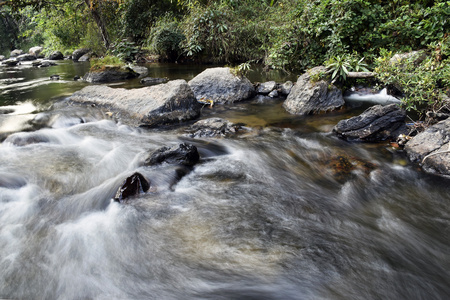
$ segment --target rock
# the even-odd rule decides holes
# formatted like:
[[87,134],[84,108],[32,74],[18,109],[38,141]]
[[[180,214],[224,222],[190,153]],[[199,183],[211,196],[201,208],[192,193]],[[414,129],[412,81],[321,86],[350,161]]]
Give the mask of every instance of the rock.
[[130,68],[135,72],[139,74],[139,77],[143,77],[148,75],[148,68],[144,66],[140,66],[132,65]]
[[83,80],[92,83],[102,83],[113,82],[131,79],[136,78],[140,75],[128,67],[122,67],[105,65],[100,71],[90,71],[84,75]]
[[215,103],[232,103],[250,98],[255,92],[253,85],[247,78],[234,75],[230,70],[230,68],[209,68],[204,71],[191,80],[189,84],[197,100],[204,98],[210,99]]
[[320,80],[316,82],[312,82],[311,77],[320,72],[326,73],[327,69],[321,66],[320,67],[316,67],[308,71],[299,78],[289,94],[283,105],[288,112],[292,114],[306,115],[312,113],[317,113],[336,109],[341,107],[345,103],[340,90],[333,85],[330,85],[326,80]]
[[162,83],[164,83],[168,82],[168,79],[166,78],[158,78],[146,77],[140,80],[140,82],[141,84],[151,86],[149,85],[154,85]]
[[406,60],[412,60],[413,64],[417,66],[418,65],[422,62],[424,61],[427,56],[426,51],[422,50],[417,50],[419,51],[413,51],[406,53],[402,53],[396,54],[391,58],[389,62],[392,64],[400,64],[400,65]]
[[347,140],[369,142],[375,142],[390,139],[396,139],[399,134],[406,132],[405,118],[406,116],[405,111],[401,109],[395,104],[384,106],[376,105],[366,110],[360,115],[344,120],[342,120],[332,129],[338,136]]
[[35,132],[30,133],[26,132],[23,132],[19,133],[13,134],[7,137],[4,142],[12,144],[16,146],[25,146],[31,144],[42,143],[46,143],[50,142],[50,139],[46,136],[42,134]]
[[51,53],[47,58],[49,60],[62,60],[64,59],[64,55],[59,51],[55,51]]
[[89,53],[87,53],[81,56],[78,60],[80,62],[85,62],[90,61],[92,54],[90,51]]
[[78,61],[80,57],[81,57],[85,54],[91,51],[89,50],[91,49],[83,48],[82,49],[78,49],[73,52],[72,55],[72,60],[74,61]]
[[60,80],[60,76],[56,74],[50,76],[50,80]]
[[15,66],[20,62],[15,58],[10,58],[10,59],[2,61],[2,64],[9,66]]
[[15,58],[19,61],[33,61],[37,59],[37,57],[33,55],[27,54],[23,54],[18,56]]
[[170,124],[198,118],[200,114],[201,105],[195,99],[192,91],[185,80],[174,80],[164,84],[136,89],[111,88],[106,86],[88,86],[70,96],[68,100],[78,103],[91,104],[107,109],[109,111],[114,111],[118,112],[118,116],[124,122],[130,123],[134,125],[147,126],[151,127],[163,124]]
[[156,165],[164,162],[170,164],[186,166],[190,167],[196,164],[199,160],[199,155],[198,151],[196,147],[190,144],[182,143],[177,146],[169,147],[163,147],[151,153],[149,157],[145,161],[145,165],[150,166]]
[[268,97],[275,98],[279,96],[278,91],[276,90],[271,91],[268,95]]
[[41,52],[43,51],[43,47],[39,46],[35,46],[35,47],[30,48],[28,53],[31,55],[36,56],[36,57],[40,56]]
[[120,187],[117,192],[114,199],[117,202],[124,203],[129,198],[146,192],[149,190],[150,186],[149,182],[145,179],[143,175],[137,172],[136,172],[125,180]]
[[268,81],[270,82],[261,83],[258,85],[256,90],[258,94],[268,95],[266,94],[268,94],[276,88],[276,82],[274,81]]
[[211,118],[207,119],[198,121],[192,125],[190,129],[193,133],[188,135],[193,138],[216,137],[220,136],[221,137],[236,134],[238,130],[242,128],[240,124],[233,124],[227,120],[219,118]]
[[11,59],[12,57],[16,57],[20,55],[24,54],[24,51],[19,49],[15,49],[17,50],[13,50],[10,54]]
[[428,128],[414,137],[406,144],[405,149],[410,160],[421,164],[423,169],[427,172],[450,176],[450,119],[446,119]]
[[7,58],[3,55],[0,55],[0,61],[2,61],[6,59]]
[[75,75],[73,79],[75,81],[79,81],[77,80],[81,79],[79,75]]
[[45,60],[43,61],[42,61],[40,65],[38,66],[42,68],[44,67],[48,67],[57,65],[57,64],[51,61]]
[[289,95],[294,84],[293,85],[292,81],[287,81],[284,83],[279,85],[279,92],[284,95],[286,96]]

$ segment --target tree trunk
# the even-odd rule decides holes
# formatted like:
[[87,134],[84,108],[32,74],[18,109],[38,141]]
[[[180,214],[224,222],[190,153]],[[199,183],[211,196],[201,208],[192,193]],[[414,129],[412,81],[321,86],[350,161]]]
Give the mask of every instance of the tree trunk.
[[347,75],[348,78],[370,78],[375,76],[375,73],[371,72],[349,72]]
[[85,2],[91,12],[92,15],[96,23],[100,30],[101,35],[106,48],[108,50],[110,46],[110,42],[107,30],[105,25],[102,19],[98,9],[91,2],[91,0],[85,0]]

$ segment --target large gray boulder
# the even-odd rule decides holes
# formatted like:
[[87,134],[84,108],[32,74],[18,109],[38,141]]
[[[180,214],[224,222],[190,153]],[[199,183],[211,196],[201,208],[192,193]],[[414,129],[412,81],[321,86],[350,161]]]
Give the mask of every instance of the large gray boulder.
[[373,106],[364,111],[361,115],[340,121],[333,129],[333,130],[338,136],[347,140],[367,142],[375,142],[390,139],[396,139],[398,135],[406,132],[405,120],[406,116],[405,111],[400,108],[395,104],[384,106],[379,105]]
[[11,51],[10,55],[11,59],[12,57],[16,57],[20,55],[24,54],[24,51],[19,49],[14,49],[16,50]]
[[307,71],[306,73],[299,77],[296,83],[292,88],[287,98],[283,104],[283,106],[289,113],[294,114],[305,115],[313,113],[318,113],[333,110],[341,107],[345,103],[340,90],[325,80],[314,81],[312,78],[316,78],[321,71],[324,75],[328,70],[324,67],[320,66]]
[[30,48],[28,53],[31,55],[38,57],[39,57],[42,51],[43,51],[43,47],[39,46],[35,46]]
[[88,104],[103,108],[111,112],[125,123],[133,125],[153,127],[163,124],[170,124],[177,123],[197,118],[200,114],[201,105],[196,100],[192,91],[185,80],[175,80],[164,84],[136,89],[113,88],[99,85],[86,87],[70,96],[68,100],[75,103]]
[[78,49],[73,52],[72,55],[72,60],[74,61],[78,61],[79,59],[80,58],[87,53],[91,52],[90,51],[90,49],[86,48],[81,48],[83,49]]
[[423,169],[428,172],[450,176],[450,119],[446,119],[426,129],[424,132],[420,133],[414,137],[406,144],[405,149],[410,160],[421,164]]
[[213,100],[216,103],[232,103],[250,98],[255,92],[254,86],[247,78],[233,74],[229,68],[209,68],[204,71],[191,80],[189,84],[197,100],[204,98]]
[[54,51],[46,58],[49,60],[62,60],[64,59],[64,55],[59,51]]
[[131,69],[131,68],[124,66],[125,67],[113,66],[105,65],[101,70],[97,70],[86,73],[82,80],[92,83],[103,83],[114,82],[136,78],[140,75]]
[[33,55],[29,54],[23,54],[18,56],[15,58],[19,61],[33,61],[37,59],[37,57]]

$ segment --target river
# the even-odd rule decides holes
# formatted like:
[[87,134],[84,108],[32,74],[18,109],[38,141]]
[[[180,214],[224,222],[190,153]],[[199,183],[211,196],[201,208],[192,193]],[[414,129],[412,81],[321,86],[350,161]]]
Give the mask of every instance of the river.
[[[450,208],[449,179],[426,174],[386,143],[373,144],[347,143],[333,135],[330,130],[338,121],[361,112],[358,108],[314,116],[301,117],[289,115],[281,106],[282,100],[261,97],[229,106],[204,107],[201,118],[218,117],[245,123],[251,130],[235,137],[214,139],[192,139],[186,136],[186,127],[165,130],[133,128],[113,121],[95,109],[51,106],[87,84],[73,79],[74,75],[83,75],[89,65],[65,61],[54,67],[38,69],[25,64],[14,68],[1,67],[0,73],[0,298],[13,299],[293,299],[450,299]],[[199,150],[201,159],[191,172],[174,185],[174,167],[166,165],[144,167],[142,163],[148,153],[163,146],[172,146],[183,142],[193,143]],[[123,180],[137,171],[151,180],[152,190],[124,204],[111,201]],[[190,79],[207,66],[149,65],[151,76]],[[139,87],[138,81],[111,85],[132,88]],[[49,76],[55,74],[62,76],[60,81],[50,81]],[[252,81],[269,79],[256,74]],[[50,126],[39,126],[41,119]],[[35,142],[21,144],[22,139]]]

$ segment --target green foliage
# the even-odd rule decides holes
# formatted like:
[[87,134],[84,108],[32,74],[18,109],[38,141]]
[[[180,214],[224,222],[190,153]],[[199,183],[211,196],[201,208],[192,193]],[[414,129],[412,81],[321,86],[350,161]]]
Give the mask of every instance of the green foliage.
[[105,69],[105,66],[121,67],[125,66],[125,63],[119,58],[115,56],[104,56],[106,57],[98,58],[93,58],[89,61],[91,66],[90,71],[101,71]]
[[173,19],[168,16],[168,17],[158,21],[152,29],[148,41],[150,49],[152,52],[162,56],[170,61],[175,61],[183,52],[181,47],[181,43],[185,38],[177,22]]
[[340,55],[334,56],[325,62],[325,65],[328,69],[328,73],[332,73],[331,78],[333,81],[340,80],[341,82],[345,82],[347,78],[348,72],[369,72],[368,65],[364,62],[364,58],[359,59],[356,53],[352,55]]
[[400,60],[392,60],[392,52],[382,49],[380,58],[377,59],[375,71],[379,80],[386,85],[391,85],[402,91],[404,95],[402,101],[405,108],[410,111],[415,111],[422,115],[425,110],[432,110],[437,111],[442,109],[447,103],[442,100],[447,96],[450,79],[450,71],[449,58],[441,60],[433,54],[436,50],[429,52],[426,57],[421,57],[422,53],[418,53]]
[[111,52],[118,58],[125,62],[130,62],[134,61],[136,56],[139,52],[139,47],[136,46],[134,42],[130,42],[126,40],[122,40],[112,45],[112,49]]

